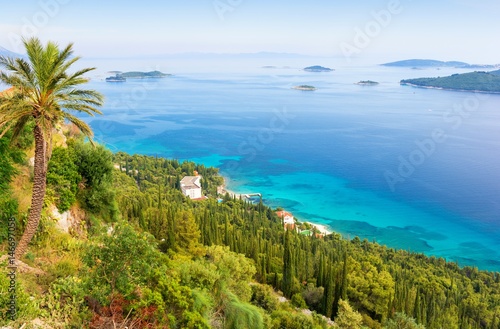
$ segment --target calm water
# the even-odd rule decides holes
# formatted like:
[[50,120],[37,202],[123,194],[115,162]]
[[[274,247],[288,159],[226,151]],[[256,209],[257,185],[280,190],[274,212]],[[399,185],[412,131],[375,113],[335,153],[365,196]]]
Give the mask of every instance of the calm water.
[[[99,141],[104,143],[112,150],[193,160],[218,167],[229,180],[229,188],[238,192],[261,192],[267,205],[284,207],[300,219],[324,224],[348,237],[358,236],[394,247],[445,257],[462,265],[474,265],[484,269],[500,271],[500,169],[500,96],[413,88],[399,85],[399,80],[412,77],[442,76],[466,71],[448,70],[419,70],[386,68],[374,65],[344,67],[336,65],[336,60],[319,62],[315,60],[287,58],[281,61],[256,59],[235,62],[225,61],[208,65],[198,61],[169,63],[158,69],[175,75],[169,78],[156,80],[129,80],[122,84],[105,83],[103,72],[95,76],[90,86],[105,94],[107,100],[102,117],[89,119]],[[298,68],[316,64],[334,67],[337,71],[329,73],[307,73]],[[297,84],[312,84],[319,89],[312,92],[291,90]],[[360,86],[353,83],[368,79],[380,82],[378,86]],[[128,69],[125,63],[114,65],[108,69]],[[142,66],[129,68],[147,70],[159,68]],[[262,65],[275,65],[279,67],[264,69]]]

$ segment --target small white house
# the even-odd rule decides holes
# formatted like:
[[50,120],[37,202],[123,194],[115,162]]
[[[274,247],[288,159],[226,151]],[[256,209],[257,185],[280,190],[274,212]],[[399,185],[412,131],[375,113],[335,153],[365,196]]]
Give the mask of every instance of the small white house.
[[186,176],[180,181],[180,185],[182,193],[186,196],[187,196],[191,199],[197,199],[202,198],[201,176]]

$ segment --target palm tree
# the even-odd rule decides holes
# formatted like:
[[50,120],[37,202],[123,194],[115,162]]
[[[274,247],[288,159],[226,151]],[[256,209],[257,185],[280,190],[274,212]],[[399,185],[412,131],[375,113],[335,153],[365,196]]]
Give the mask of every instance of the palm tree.
[[78,86],[89,81],[82,75],[96,68],[85,68],[72,73],[67,72],[70,67],[81,58],[73,56],[72,43],[61,50],[56,43],[48,42],[44,47],[38,38],[31,38],[23,41],[27,54],[28,59],[0,57],[0,82],[13,87],[0,98],[0,139],[8,130],[13,129],[12,139],[16,138],[27,124],[34,123],[33,131],[35,143],[34,174],[31,206],[28,217],[27,225],[15,252],[15,258],[20,259],[25,253],[32,238],[36,232],[41,216],[46,187],[46,178],[48,162],[51,155],[52,133],[57,124],[67,120],[79,128],[82,133],[90,139],[93,135],[91,128],[85,123],[69,112],[83,112],[92,116],[96,113],[102,114],[96,107],[103,105],[103,95],[93,90],[78,89]]

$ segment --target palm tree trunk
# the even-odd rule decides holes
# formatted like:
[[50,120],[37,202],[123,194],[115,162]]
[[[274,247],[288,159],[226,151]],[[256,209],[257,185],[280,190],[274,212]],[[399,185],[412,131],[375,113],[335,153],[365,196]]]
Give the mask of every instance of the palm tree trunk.
[[37,230],[41,216],[46,188],[46,175],[47,171],[46,152],[46,145],[44,136],[41,129],[37,124],[34,129],[35,147],[34,170],[33,192],[32,196],[31,207],[29,212],[27,225],[19,243],[15,251],[15,259],[19,260],[27,251],[29,242],[30,242]]

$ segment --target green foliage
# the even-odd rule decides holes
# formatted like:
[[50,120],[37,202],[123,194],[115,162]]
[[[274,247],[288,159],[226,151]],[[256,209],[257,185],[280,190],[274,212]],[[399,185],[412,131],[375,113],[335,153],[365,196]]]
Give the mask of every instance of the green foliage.
[[273,290],[269,285],[254,284],[252,287],[252,294],[251,303],[267,311],[268,312],[272,312],[276,310],[279,306],[279,302],[277,298],[274,294]]
[[346,329],[357,329],[361,328],[363,320],[362,316],[351,307],[348,302],[341,299],[339,302],[339,308],[337,317],[335,318],[335,322],[339,328]]
[[[407,316],[406,314],[399,312],[395,314],[394,318],[393,318],[389,320],[385,323],[384,329],[425,329],[425,326],[417,324],[414,319]],[[446,327],[450,329],[450,326]]]
[[15,276],[11,275],[11,271],[7,267],[6,261],[0,264],[0,325],[11,322],[10,313],[9,309],[11,300],[11,294],[9,291],[12,282],[15,286],[16,319],[19,321],[33,318],[41,315],[39,300],[27,294],[23,281],[19,273],[16,273]]
[[478,91],[500,93],[500,75],[498,75],[499,70],[492,72],[475,72],[459,74],[455,74],[446,77],[430,78],[422,78],[401,80],[401,84],[406,84],[425,87],[433,87],[456,90],[474,91]]
[[201,248],[201,244],[199,242],[200,232],[196,223],[194,217],[191,212],[185,211],[180,211],[175,214],[174,220],[176,224],[175,227],[175,238],[177,250],[183,250],[193,255],[198,255],[202,252]]
[[112,187],[113,175],[113,165],[111,152],[101,145],[95,147],[89,143],[84,143],[80,140],[69,142],[69,147],[74,149],[75,161],[79,173],[81,177],[79,197],[85,209],[104,218],[109,219],[113,221],[117,219],[118,213],[117,206],[115,202],[115,191]]
[[313,283],[309,283],[306,288],[302,291],[302,296],[307,305],[309,309],[317,311],[321,311],[321,305],[324,295],[324,287],[316,287]]
[[124,223],[118,223],[114,228],[110,235],[105,235],[89,246],[85,253],[83,260],[88,269],[88,281],[86,282],[88,289],[94,297],[104,303],[110,295],[119,293],[127,298],[132,297],[137,286],[147,286],[150,282],[153,272],[158,265],[158,260],[162,259],[162,255],[156,248],[156,244],[152,236],[146,233],[140,234],[128,224]]
[[392,276],[386,271],[379,271],[373,261],[364,261],[360,263],[354,260],[351,260],[352,267],[351,268],[349,278],[349,289],[348,287],[349,296],[355,300],[357,305],[366,311],[376,315],[379,320],[384,318],[388,311],[388,304],[391,298],[394,294],[394,282]]
[[304,309],[307,308],[307,305],[304,299],[300,293],[294,293],[296,294],[292,295],[291,301],[292,305],[298,308]]
[[16,200],[12,196],[12,192],[9,185],[16,173],[14,165],[21,157],[19,149],[10,145],[9,141],[11,133],[6,134],[8,135],[0,139],[0,244],[8,237],[8,220],[16,214],[18,205]]
[[[430,328],[498,328],[500,309],[500,274],[481,271],[471,267],[462,268],[443,260],[391,249],[356,238],[351,241],[341,239],[337,234],[321,238],[300,235],[293,231],[284,231],[281,221],[269,207],[227,197],[221,203],[212,198],[202,201],[194,202],[180,194],[178,183],[181,177],[202,171],[207,191],[216,190],[217,171],[190,163],[142,156],[114,155],[113,161],[120,169],[113,169],[113,164],[104,152],[95,149],[107,163],[103,165],[87,160],[90,165],[107,167],[92,172],[80,169],[78,154],[92,154],[93,150],[70,142],[70,148],[74,148],[78,173],[82,176],[96,173],[96,177],[81,179],[77,196],[86,207],[89,199],[82,198],[102,189],[104,181],[107,185],[105,189],[113,194],[108,205],[97,205],[96,212],[105,214],[115,199],[122,219],[108,235],[108,226],[102,222],[102,214],[91,214],[87,216],[91,239],[84,243],[83,263],[65,258],[47,267],[49,276],[56,281],[50,287],[41,309],[54,311],[60,322],[75,326],[85,326],[92,313],[80,299],[86,296],[94,297],[108,310],[113,302],[120,301],[122,319],[127,317],[144,327],[193,328],[328,328],[326,320],[318,315],[304,315],[291,306],[308,307],[316,312],[330,316],[343,328],[361,328],[361,318],[364,325],[377,329],[400,322],[403,313],[408,314],[407,322]],[[273,289],[277,291],[286,287],[291,295],[292,303],[279,303]],[[42,220],[42,232],[47,242],[52,233]],[[61,242],[57,244],[59,250],[75,250]],[[62,285],[67,277],[67,286]]]
[[[254,305],[266,305],[250,290],[241,293],[234,289],[247,289],[251,285],[242,284],[253,279],[272,285],[276,291],[288,286],[292,295],[300,293],[309,307],[323,314],[336,315],[340,307],[340,299],[349,300],[350,305],[365,318],[364,322],[374,328],[380,328],[381,322],[399,312],[414,315],[418,323],[423,323],[429,328],[442,328],[449,322],[454,329],[454,323],[478,329],[482,323],[490,325],[493,321],[496,308],[500,301],[500,275],[491,273],[461,269],[455,264],[403,251],[397,251],[356,238],[351,241],[343,240],[336,234],[323,239],[299,235],[292,231],[285,234],[280,220],[271,209],[261,204],[253,204],[226,196],[220,203],[212,199],[201,202],[193,202],[182,196],[177,185],[179,178],[195,169],[196,165],[151,157],[116,154],[115,160],[124,172],[116,176],[114,183],[124,194],[117,196],[123,218],[152,233],[167,254],[174,258],[181,253],[195,258],[189,260],[198,263],[199,254],[190,252],[185,246],[181,248],[177,245],[181,237],[177,225],[183,225],[179,220],[192,217],[198,228],[200,242],[209,247],[205,257],[207,261],[193,267],[192,271],[185,268],[181,271],[182,283],[193,289],[204,291],[213,291],[214,307],[220,306],[221,291],[229,290],[234,293],[244,302],[251,300]],[[221,271],[213,260],[211,250],[221,245],[253,263],[255,276],[238,277],[233,265],[228,271]],[[210,185],[214,182],[208,170],[203,177]],[[223,250],[224,257],[235,258]],[[191,229],[183,232],[190,233],[195,229]],[[234,275],[234,280],[225,272]]]
[[42,308],[47,311],[53,319],[57,319],[57,321],[61,322],[70,327],[83,327],[83,324],[90,319],[90,312],[86,309],[84,301],[85,292],[81,280],[77,277],[72,276],[68,277],[62,277],[56,280],[52,283],[48,292],[44,297],[42,301]]
[[226,292],[224,297],[223,303],[225,318],[225,329],[259,329],[264,328],[264,323],[263,316],[259,308],[251,304],[240,301],[236,295]]
[[53,190],[56,194],[57,200],[56,204],[60,212],[67,211],[76,200],[76,196],[78,189],[78,184],[81,180],[76,163],[76,155],[73,148],[66,148],[58,147],[53,150],[52,156],[49,162],[47,176],[47,182],[48,188]]
[[231,253],[228,247],[216,246],[207,247],[206,257],[216,266],[217,270],[220,274],[221,278],[226,284],[228,289],[233,293],[241,300],[246,302],[251,300],[252,290],[250,284],[249,284],[255,274],[256,270],[253,262],[242,254]]
[[284,310],[280,310],[272,313],[272,329],[280,329],[284,328],[289,329],[316,329],[318,326],[315,325],[313,319],[301,313],[292,313],[288,311]]

